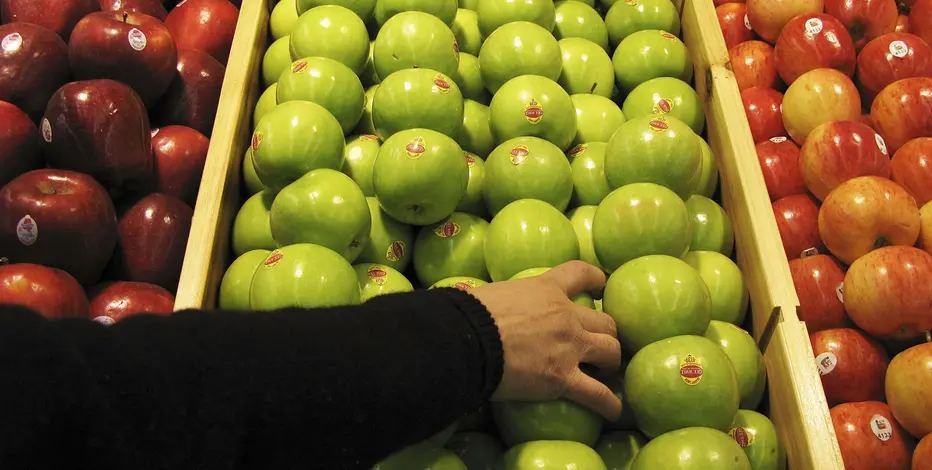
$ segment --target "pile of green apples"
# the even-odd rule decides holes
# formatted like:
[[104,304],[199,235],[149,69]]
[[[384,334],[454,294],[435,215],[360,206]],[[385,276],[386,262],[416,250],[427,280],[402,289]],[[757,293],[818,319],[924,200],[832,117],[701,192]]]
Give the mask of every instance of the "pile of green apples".
[[265,310],[292,306],[313,307],[356,304],[379,295],[436,287],[473,288],[486,283],[537,275],[558,264],[579,258],[611,273],[602,299],[582,295],[574,301],[605,311],[615,319],[626,360],[623,370],[596,374],[623,398],[625,417],[612,424],[569,400],[532,403],[497,402],[423,443],[402,450],[376,466],[380,469],[783,469],[786,459],[771,421],[757,412],[767,381],[761,352],[743,328],[749,299],[741,271],[731,259],[734,241],[729,215],[712,199],[719,179],[712,152],[703,137],[705,117],[702,103],[692,86],[693,64],[680,35],[679,12],[670,0],[519,0],[280,0],[271,12],[271,44],[263,58],[261,79],[266,87],[254,111],[254,131],[242,165],[247,198],[234,221],[231,246],[237,257],[222,279],[218,304],[223,308]]

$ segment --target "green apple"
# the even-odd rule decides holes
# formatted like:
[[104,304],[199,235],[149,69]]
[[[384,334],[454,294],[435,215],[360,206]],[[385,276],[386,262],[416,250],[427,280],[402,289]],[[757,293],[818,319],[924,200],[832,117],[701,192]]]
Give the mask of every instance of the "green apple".
[[350,9],[360,18],[364,21],[371,16],[376,4],[376,0],[296,0],[297,10],[299,15],[315,7],[323,5],[338,4]]
[[563,0],[555,3],[555,23],[554,34],[558,39],[571,38],[581,38],[586,39],[596,44],[604,50],[608,50],[608,31],[602,16],[589,4],[575,0]]
[[465,158],[469,172],[469,178],[465,195],[459,203],[456,209],[459,212],[466,212],[481,217],[486,217],[487,213],[482,197],[482,192],[484,187],[485,175],[485,162],[476,155],[466,151]]
[[374,40],[370,41],[368,57],[364,68],[362,72],[360,72],[360,79],[365,87],[371,87],[381,82],[381,80],[375,70],[373,58]]
[[353,179],[362,191],[365,196],[369,197],[375,195],[372,176],[375,161],[378,155],[380,147],[380,141],[377,136],[368,134],[363,134],[350,139],[347,143],[345,148],[344,157],[345,163],[342,171]]
[[[514,280],[523,279],[540,276],[550,270],[552,268],[546,267],[541,267],[539,268],[530,268],[522,271],[514,275],[510,280]],[[590,294],[584,292],[576,295],[571,298],[573,303],[592,309],[595,309],[595,304],[594,300]]]
[[565,215],[548,203],[532,199],[525,199],[513,202],[501,210],[491,221],[486,239],[485,254],[488,269],[493,281],[500,281],[508,279],[523,270],[536,267],[552,267],[565,262],[579,258],[579,247],[574,228]]
[[291,307],[312,308],[346,305],[354,305],[360,303],[360,292],[356,274],[349,262],[341,255],[327,248],[315,244],[302,243],[286,246],[272,251],[257,269],[254,275],[250,290],[250,307],[254,310],[272,310]]
[[278,105],[277,100],[277,83],[266,88],[260,96],[257,102],[253,115],[253,125],[256,126],[261,119]]
[[478,0],[476,7],[478,17],[479,27],[483,37],[487,37],[499,27],[512,22],[523,21],[532,22],[550,31],[554,30],[555,22],[555,9],[553,0],[523,0],[519,1],[505,0]]
[[246,189],[245,195],[249,196],[257,193],[265,189],[265,187],[258,178],[253,162],[253,156],[251,148],[247,147],[242,164],[242,171],[244,188]]
[[277,83],[283,72],[291,66],[292,61],[289,49],[289,38],[288,36],[275,40],[272,44],[266,51],[263,57],[262,68],[263,83],[267,87]]
[[461,290],[466,291],[472,288],[479,287],[488,283],[484,280],[465,276],[456,276],[454,277],[446,278],[439,281],[430,286],[430,289],[439,288],[455,288]]
[[339,253],[351,263],[357,258],[366,244],[371,224],[371,218],[365,196],[360,188],[349,176],[333,169],[317,169],[309,172],[283,189],[276,195],[270,211],[271,232],[275,240],[282,246],[300,243],[312,243],[326,247]]
[[691,226],[685,204],[677,195],[665,187],[650,183],[634,183],[615,190],[605,197],[599,205],[593,220],[593,240],[597,257],[610,272],[617,269],[625,263],[641,256],[661,254],[676,257],[682,256],[687,252],[691,238]]
[[653,29],[635,32],[624,38],[613,53],[613,62],[616,78],[621,89],[627,92],[632,90],[638,85],[655,77],[671,77],[680,79],[686,82],[691,81],[693,74],[693,65],[685,45],[679,38],[672,34],[662,30]]
[[573,202],[575,206],[586,205],[597,206],[611,191],[606,178],[604,168],[606,144],[602,141],[585,144],[579,144],[572,148],[568,155],[571,161],[571,168],[574,187],[573,196]]
[[594,412],[577,403],[564,399],[536,402],[500,401],[492,401],[492,412],[499,433],[504,443],[509,447],[526,442],[546,440],[559,440],[580,442],[588,446],[594,445],[601,433],[602,418]]
[[640,451],[630,470],[752,470],[751,464],[741,448],[726,434],[718,430],[705,427],[688,427],[668,432],[647,443]]
[[458,8],[458,4],[457,0],[377,0],[374,12],[374,16],[378,25],[384,25],[387,20],[396,14],[407,11],[421,11],[435,16],[445,23],[449,25],[453,23]]
[[674,117],[686,123],[695,133],[701,134],[705,126],[705,116],[702,103],[696,91],[687,83],[677,78],[667,77],[657,77],[649,80],[635,87],[628,95],[623,104],[623,110],[626,117],[631,118],[661,114],[666,114]]
[[483,40],[478,23],[478,16],[475,10],[460,7],[457,11],[453,22],[451,28],[454,33],[460,52],[478,56]]
[[492,131],[498,142],[503,142],[514,137],[533,136],[548,140],[562,150],[569,148],[576,134],[575,108],[568,94],[554,81],[545,77],[533,75],[523,75],[509,80],[493,96],[490,106],[490,120]]
[[478,3],[478,0],[459,0],[459,8],[472,10],[475,11]]
[[279,247],[272,235],[270,224],[270,210],[276,194],[270,191],[266,190],[249,197],[239,210],[234,220],[232,234],[232,250],[237,256],[251,250],[260,249],[271,250]]
[[370,299],[377,296],[396,293],[412,292],[414,289],[411,283],[404,275],[393,268],[385,265],[366,263],[362,263],[353,266],[356,273],[361,292],[360,296],[361,302],[365,302]]
[[596,255],[593,242],[592,227],[592,223],[598,206],[590,205],[587,206],[580,206],[573,209],[567,214],[577,236],[580,252],[580,259],[597,267],[602,268],[601,264]]
[[271,13],[270,20],[270,32],[273,39],[276,40],[290,35],[298,18],[296,4],[296,0],[280,0],[274,7]]
[[464,98],[484,103],[490,102],[490,97],[484,85],[480,70],[479,61],[477,57],[469,53],[461,52],[457,74],[453,77],[458,86],[459,86]]
[[636,32],[644,30],[660,30],[667,31],[675,35],[680,34],[680,16],[678,10],[671,0],[638,0],[636,1],[616,1],[606,13],[605,20],[610,41],[613,46],[617,46],[623,39]]
[[574,141],[575,145],[598,142],[608,142],[617,129],[626,121],[626,117],[619,106],[609,98],[593,94],[583,93],[570,96],[576,111],[577,131]]
[[664,255],[648,255],[627,262],[611,274],[607,283],[603,300],[603,308],[616,322],[620,341],[627,351],[638,351],[656,341],[680,335],[701,335],[706,332],[710,321],[711,300],[708,289],[697,271],[680,259]]
[[[665,339],[649,344],[635,354],[626,370],[624,379],[627,404],[633,410],[639,429],[648,437],[655,437],[666,432],[692,426],[703,426],[726,431],[737,411],[740,398],[735,371],[730,359],[719,346],[710,340],[701,336],[684,335]],[[671,468],[663,465],[639,468]],[[645,446],[638,458],[645,452]]]
[[616,188],[632,183],[647,182],[659,184],[670,189],[685,199],[691,192],[702,164],[700,146],[693,131],[682,121],[667,115],[657,115],[635,118],[626,115],[629,120],[622,124],[609,140],[606,152],[606,175],[611,187]]
[[749,301],[748,291],[741,271],[737,265],[729,258],[721,253],[710,251],[691,251],[683,259],[692,267],[697,270],[709,289],[712,307],[711,312],[711,319],[728,322],[737,325],[741,325],[746,315]]
[[479,432],[460,432],[453,435],[447,443],[446,448],[456,453],[470,470],[497,470],[504,453],[503,445],[497,439],[488,434]]
[[632,431],[615,431],[602,436],[596,445],[595,449],[604,461],[609,470],[629,470],[632,464],[640,450],[647,442],[645,438],[639,433]]
[[463,276],[488,279],[484,250],[484,246],[489,224],[483,219],[470,214],[454,212],[445,220],[435,225],[421,227],[414,245],[414,265],[416,274],[422,285],[430,285],[442,279],[457,276]]
[[414,231],[412,227],[393,219],[380,208],[379,201],[374,197],[366,197],[371,218],[370,231],[368,240],[356,262],[383,264],[402,272],[406,269],[410,261],[414,244]]
[[693,234],[690,249],[696,251],[713,251],[721,253],[727,256],[731,256],[734,246],[734,234],[730,218],[723,208],[714,201],[704,196],[692,195],[685,201],[693,229]]
[[246,310],[250,309],[249,294],[253,276],[259,265],[266,259],[270,252],[269,250],[257,249],[239,255],[226,270],[221,281],[218,298],[218,308],[226,310]]
[[438,447],[445,447],[447,443],[458,430],[459,423],[455,420],[454,422],[442,430],[423,441],[424,443]]
[[431,129],[446,135],[453,135],[463,123],[463,97],[459,87],[450,77],[438,71],[426,68],[412,68],[397,71],[383,79],[373,97],[372,112],[372,120],[380,138],[387,139],[397,132],[408,129],[417,128]]
[[311,57],[326,57],[340,62],[356,73],[362,72],[366,64],[369,53],[369,36],[365,25],[361,18],[349,9],[339,5],[323,5],[311,9],[301,14],[295,24],[291,35],[290,48],[292,59],[296,60]]
[[750,409],[757,408],[763,396],[766,383],[766,371],[763,356],[755,341],[748,332],[733,324],[721,321],[712,320],[704,336],[719,345],[732,362],[736,374],[740,398],[740,407]]
[[403,449],[391,455],[374,466],[371,470],[468,470],[465,464],[451,451],[425,443],[421,443]]
[[718,185],[719,175],[717,164],[709,144],[700,136],[696,136],[699,140],[702,163],[700,172],[697,178],[695,186],[692,192],[694,194],[710,198],[715,192]]
[[293,101],[309,101],[323,106],[339,121],[345,135],[350,133],[361,119],[365,105],[365,92],[357,76],[350,68],[335,60],[324,57],[307,57],[291,63],[290,70],[280,76],[277,91],[277,102],[282,103]]
[[513,447],[506,452],[504,459],[503,470],[527,470],[531,469],[550,470],[579,469],[592,470],[608,470],[598,454],[591,448],[581,443],[569,441],[536,441],[526,443]]
[[397,132],[384,142],[375,163],[373,174],[374,188],[382,208],[396,220],[413,225],[429,225],[441,221],[453,212],[465,194],[468,182],[468,170],[463,151],[450,137],[430,129],[417,128]]
[[362,116],[359,121],[355,130],[357,134],[362,134],[377,135],[375,127],[372,120],[372,107],[375,93],[380,86],[376,84],[369,87],[366,91],[364,97],[365,104]]
[[559,40],[559,46],[562,56],[562,69],[558,79],[559,84],[570,94],[593,94],[608,98],[612,95],[615,80],[612,61],[604,49],[595,43],[586,39],[573,37]]
[[456,135],[456,139],[460,146],[465,150],[473,153],[483,158],[487,157],[494,147],[495,143],[492,133],[490,123],[490,110],[488,106],[474,100],[466,99],[464,103],[463,121]]
[[560,46],[549,30],[528,21],[515,21],[499,27],[486,38],[479,52],[480,69],[485,86],[493,95],[507,81],[520,75],[539,75],[555,81],[560,75],[562,67]]
[[396,71],[409,68],[426,68],[438,71],[448,76],[454,75],[458,67],[458,48],[454,34],[446,24],[435,16],[419,11],[409,11],[393,15],[380,29],[374,43],[373,58],[376,73],[383,79]]
[[566,210],[573,192],[573,173],[567,158],[560,149],[548,141],[535,137],[517,137],[505,141],[491,152],[486,160],[486,183],[483,188],[483,199],[490,213],[494,216],[504,207],[514,201],[522,199],[536,199],[549,203],[562,212]]
[[737,412],[728,434],[733,438],[744,451],[748,458],[753,470],[784,470],[786,466],[786,455],[785,450],[779,439],[774,424],[765,416],[752,410],[742,409]]

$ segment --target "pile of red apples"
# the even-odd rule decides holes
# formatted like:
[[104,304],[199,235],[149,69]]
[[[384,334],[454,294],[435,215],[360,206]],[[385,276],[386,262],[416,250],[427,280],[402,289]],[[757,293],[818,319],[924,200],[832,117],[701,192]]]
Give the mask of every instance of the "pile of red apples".
[[172,7],[161,0],[0,0],[0,304],[22,305],[51,318],[84,316],[109,324],[136,313],[171,313],[195,203],[239,10],[237,3],[229,0],[185,0]]

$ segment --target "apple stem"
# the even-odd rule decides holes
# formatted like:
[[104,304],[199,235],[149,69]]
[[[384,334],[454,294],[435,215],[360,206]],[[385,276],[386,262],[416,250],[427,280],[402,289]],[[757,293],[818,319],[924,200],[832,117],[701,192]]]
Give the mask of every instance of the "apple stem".
[[123,13],[123,19],[124,23],[126,23],[128,18],[128,14],[125,10]]
[[925,331],[925,341],[931,343],[932,343],[932,330],[929,330]]

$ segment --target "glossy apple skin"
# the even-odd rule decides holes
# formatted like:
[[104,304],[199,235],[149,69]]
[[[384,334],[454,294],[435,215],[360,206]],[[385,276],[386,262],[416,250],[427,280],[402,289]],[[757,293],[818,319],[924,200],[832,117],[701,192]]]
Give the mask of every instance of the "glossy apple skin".
[[844,120],[857,120],[861,115],[861,100],[857,89],[849,77],[837,70],[823,68],[807,72],[798,78],[786,91],[783,102],[783,119],[786,130],[797,144],[802,145],[810,132],[824,122]]
[[896,81],[885,88],[878,94],[871,106],[871,116],[877,130],[885,139],[892,152],[896,152],[900,147],[913,138],[932,136],[932,77],[913,77]]
[[924,206],[927,202],[932,201],[932,137],[923,137],[911,140],[904,145],[894,154],[892,162],[892,172],[893,180],[902,186],[913,195],[919,207]]
[[[99,0],[100,9],[103,11],[124,11],[140,13],[152,16],[160,20],[164,21],[167,15],[167,11],[164,5],[158,0]],[[175,5],[174,1],[170,4]]]
[[[3,248],[1,256],[8,257],[12,263],[25,262],[43,264],[63,269],[71,274],[84,285],[89,285],[97,281],[111,255],[116,239],[117,220],[114,207],[106,191],[92,178],[86,174],[62,170],[39,169],[21,175],[0,189],[0,244]],[[28,237],[21,241],[23,232],[18,233],[22,220],[28,214],[32,220],[37,233],[31,245],[25,245],[30,241]]]
[[830,406],[842,403],[873,400],[883,400],[884,392],[884,378],[889,359],[886,352],[879,343],[858,330],[850,328],[834,328],[811,333],[810,340],[826,398]]
[[62,270],[32,263],[18,263],[0,266],[0,304],[20,305],[51,319],[72,317],[83,318],[87,317],[89,308],[88,300],[82,287],[72,276]]
[[911,7],[909,19],[910,32],[919,36],[932,46],[932,0],[917,0]]
[[11,103],[0,101],[0,187],[19,175],[28,171],[39,168],[43,161],[39,144],[39,135],[36,126],[24,112]]
[[154,191],[163,193],[180,199],[190,206],[194,206],[207,156],[209,141],[203,134],[191,128],[183,126],[168,126],[153,130],[151,146],[155,161]]
[[[907,435],[896,421],[887,405],[877,400],[840,404],[830,409],[830,413],[846,469],[851,470],[910,470],[910,449]],[[878,419],[886,425],[884,431],[892,432],[887,441],[883,441],[872,429],[872,422]]]
[[193,128],[205,135],[210,136],[213,126],[225,71],[225,67],[215,59],[202,51],[188,49],[178,51],[177,74],[169,88],[153,111],[154,121],[160,125],[178,124]]
[[747,7],[745,3],[731,2],[733,3],[725,3],[716,7],[716,15],[726,43],[726,47],[730,48],[742,42],[752,40],[755,36],[753,31],[746,22],[747,14]]
[[840,184],[855,177],[872,175],[889,178],[892,170],[888,150],[879,135],[871,128],[865,124],[853,121],[836,121],[820,125],[812,131],[801,149],[800,162],[801,173],[808,189],[816,197],[821,200],[825,199],[829,192]]
[[775,89],[755,87],[742,90],[741,95],[746,115],[750,126],[753,139],[755,143],[763,141],[771,138],[785,135],[786,131],[784,127],[782,109],[783,94]]
[[932,433],[929,433],[919,441],[918,445],[915,447],[912,460],[912,470],[932,470]]
[[838,294],[838,290],[843,286],[845,274],[838,262],[830,256],[822,254],[790,260],[789,266],[795,289],[800,303],[797,313],[801,321],[806,322],[807,330],[812,334],[826,329],[846,327],[850,324],[841,298]]
[[165,20],[165,24],[175,41],[178,49],[194,49],[206,52],[222,64],[226,65],[229,54],[239,14],[239,9],[227,0],[188,0],[181,3],[169,12]]
[[[0,48],[0,100],[7,101],[19,107],[34,120],[40,119],[49,99],[59,87],[69,80],[68,47],[62,39],[52,31],[37,25],[26,23],[11,23],[0,25],[0,41],[6,41],[7,46]],[[18,36],[22,41],[12,39]],[[18,42],[20,47],[13,47]]]
[[881,338],[904,339],[915,338],[932,327],[932,292],[929,288],[932,283],[932,254],[910,246],[892,246],[878,249],[864,256],[851,265],[845,277],[844,290],[846,308],[852,321],[868,333]]
[[159,193],[152,193],[136,202],[120,217],[118,229],[119,237],[113,263],[113,267],[117,277],[132,281],[152,283],[173,291],[177,284],[182,264],[193,212],[191,208],[179,199]]
[[785,83],[791,84],[803,73],[820,68],[832,68],[840,71],[849,76],[853,75],[856,65],[856,55],[851,37],[844,25],[832,16],[824,14],[799,15],[787,23],[780,34],[775,47],[775,56],[777,71]]
[[729,55],[732,69],[741,91],[752,87],[777,88],[780,82],[777,72],[773,47],[762,41],[752,40],[737,44],[729,49]]
[[807,194],[784,197],[773,202],[772,206],[783,245],[788,260],[799,258],[804,252],[813,248],[820,251],[822,247],[822,241],[819,235],[818,224],[818,216],[819,210],[814,199]]
[[[926,342],[912,347],[896,355],[891,362],[886,374],[885,388],[889,405],[898,422],[915,437],[920,438],[932,433],[932,343]],[[926,455],[931,457],[930,450],[925,450]],[[932,464],[932,461],[926,460],[925,465]],[[921,452],[917,447],[916,452]]]
[[855,47],[859,50],[872,39],[895,30],[898,17],[898,9],[895,0],[862,0],[858,1],[840,0],[824,0],[825,12],[839,20],[847,29],[851,36]]
[[762,141],[756,145],[756,152],[771,202],[787,196],[806,194],[807,190],[799,167],[800,152],[799,147],[791,140],[782,136]]
[[923,249],[932,254],[932,200],[923,206],[920,211],[920,215],[921,221],[920,240],[918,244],[918,247]]
[[174,303],[174,296],[167,290],[157,285],[137,282],[119,281],[105,283],[95,287],[91,296],[89,317],[94,320],[106,324],[111,324],[131,316],[142,314],[158,314],[167,315],[172,312]]
[[[858,83],[865,92],[868,98],[875,96],[888,85],[898,80],[913,77],[932,76],[932,47],[920,38],[912,34],[895,32],[880,36],[867,43],[858,55],[857,74]],[[905,45],[905,48],[896,48],[900,45]]]
[[823,12],[823,0],[747,0],[748,19],[756,33],[768,42],[775,43],[785,24],[798,15],[809,13],[816,14]]
[[24,22],[35,24],[50,29],[60,36],[63,40],[67,41],[74,27],[81,18],[88,14],[99,10],[98,0],[1,0],[0,5],[0,23]]
[[909,22],[909,16],[907,15],[901,14],[898,16],[897,23],[895,28],[895,32],[902,33],[910,33]]

